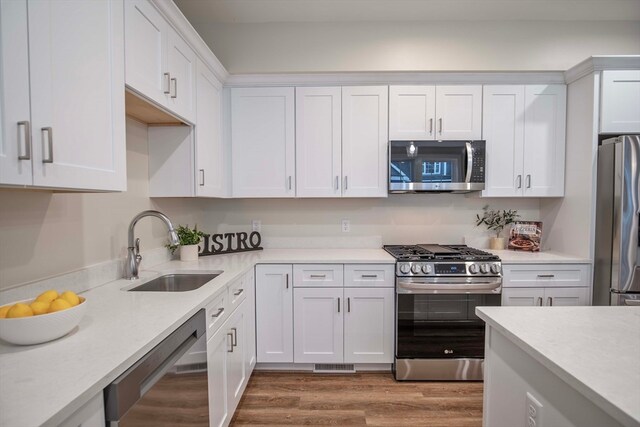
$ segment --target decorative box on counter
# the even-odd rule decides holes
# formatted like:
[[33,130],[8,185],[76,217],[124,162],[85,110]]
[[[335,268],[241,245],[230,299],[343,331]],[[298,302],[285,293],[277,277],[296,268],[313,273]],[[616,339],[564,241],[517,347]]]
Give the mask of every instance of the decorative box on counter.
[[538,221],[515,221],[511,227],[508,249],[514,250],[535,252],[540,251],[540,246],[542,231],[542,222]]

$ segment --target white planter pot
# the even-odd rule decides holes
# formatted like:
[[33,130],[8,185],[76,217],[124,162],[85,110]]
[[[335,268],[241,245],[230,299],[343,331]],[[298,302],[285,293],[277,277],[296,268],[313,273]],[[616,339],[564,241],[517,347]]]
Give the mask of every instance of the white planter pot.
[[503,250],[505,247],[505,238],[499,237],[492,237],[490,240],[490,249],[495,250]]
[[183,261],[197,261],[198,259],[198,249],[199,249],[198,245],[186,245],[184,246],[180,246],[180,260]]

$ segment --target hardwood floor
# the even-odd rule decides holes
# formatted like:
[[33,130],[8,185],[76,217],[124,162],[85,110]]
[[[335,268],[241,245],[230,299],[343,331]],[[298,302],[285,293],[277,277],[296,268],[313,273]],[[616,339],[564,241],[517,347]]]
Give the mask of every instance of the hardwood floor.
[[396,382],[391,373],[361,373],[346,375],[324,375],[308,373],[256,372],[252,376],[231,423],[232,427],[249,426],[344,425],[391,426],[468,427],[480,427],[482,423],[482,400],[483,384],[479,382]]

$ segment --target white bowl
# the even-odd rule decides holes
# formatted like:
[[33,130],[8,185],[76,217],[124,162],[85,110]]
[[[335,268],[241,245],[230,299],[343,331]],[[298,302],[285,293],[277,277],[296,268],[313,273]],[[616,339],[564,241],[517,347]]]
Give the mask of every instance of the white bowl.
[[[30,345],[42,343],[57,339],[66,335],[74,329],[79,323],[86,311],[87,304],[85,298],[80,297],[80,304],[65,310],[30,317],[14,318],[0,318],[0,339],[14,344],[23,345]],[[22,300],[7,305],[12,305],[20,302],[27,303],[33,300]]]

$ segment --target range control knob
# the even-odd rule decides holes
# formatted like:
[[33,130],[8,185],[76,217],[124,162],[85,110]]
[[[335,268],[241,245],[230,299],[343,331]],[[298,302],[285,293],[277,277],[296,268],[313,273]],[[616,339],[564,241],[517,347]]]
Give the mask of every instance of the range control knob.
[[483,264],[480,266],[480,270],[482,274],[487,274],[489,271],[489,265],[487,264]]
[[430,274],[432,271],[432,266],[429,264],[424,264],[422,267],[422,272],[426,274]]
[[413,264],[411,267],[411,269],[412,273],[417,274],[419,274],[421,271],[421,266],[418,264]]
[[410,271],[410,265],[406,263],[401,263],[399,267],[401,273],[406,274],[408,274]]
[[479,270],[479,268],[478,264],[471,264],[469,267],[469,272],[472,274],[477,274]]
[[491,267],[491,272],[494,274],[499,274],[501,270],[501,268],[499,264],[492,264]]

